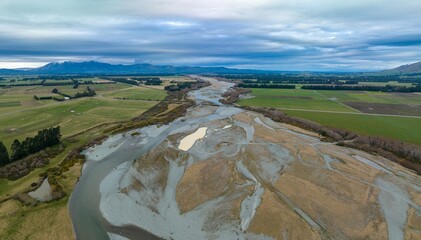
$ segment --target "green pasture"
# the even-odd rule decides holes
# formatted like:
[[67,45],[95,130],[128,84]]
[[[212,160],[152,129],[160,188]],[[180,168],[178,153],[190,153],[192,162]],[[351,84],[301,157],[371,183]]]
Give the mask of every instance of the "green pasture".
[[39,130],[53,126],[61,125],[63,136],[70,135],[104,122],[109,122],[129,119],[138,115],[156,104],[156,102],[144,101],[111,101],[92,98],[84,98],[65,102],[61,102],[40,108],[26,110],[6,115],[0,115],[0,138],[8,147],[15,138],[22,140],[27,136],[35,135]]
[[341,104],[331,100],[327,97],[320,94],[316,91],[311,90],[291,89],[252,89],[252,95],[256,97],[252,98],[244,99],[238,102],[238,104],[246,106],[264,107],[287,108],[297,109],[318,110],[331,111],[350,112],[355,111]]
[[[361,91],[342,91],[322,90],[317,91],[317,92],[329,98],[334,98],[342,103],[347,102],[360,102],[373,103],[396,104],[404,104],[421,105],[421,95],[416,93],[392,93]],[[311,89],[306,91],[312,91]]]
[[388,85],[397,86],[402,86],[411,87],[412,85],[412,83],[402,83],[395,81],[391,81],[387,82],[358,82],[359,85],[363,85],[378,86],[384,86]]
[[317,122],[323,125],[338,128],[350,130],[360,134],[372,136],[378,136],[390,138],[417,144],[421,144],[421,122],[421,118],[410,118],[387,116],[379,116],[355,114],[337,113],[313,112],[286,110],[282,110],[287,114]]
[[[50,95],[53,87],[33,86],[16,87],[8,89],[0,89],[0,141],[3,141],[8,148],[14,139],[22,140],[29,136],[35,135],[39,130],[53,126],[60,125],[64,136],[68,136],[99,124],[106,122],[110,122],[126,120],[139,115],[157,103],[155,100],[160,100],[164,99],[166,95],[165,91],[155,89],[136,87],[130,85],[117,83],[119,84],[96,84],[91,87],[101,87],[97,91],[97,96],[92,98],[84,98],[61,102],[50,100],[46,100],[38,101],[33,98],[33,95],[43,96]],[[116,97],[135,97],[142,100],[133,101],[113,99]],[[67,95],[73,89],[72,86],[59,86]],[[85,89],[87,85],[82,85],[75,91]]]
[[[252,94],[254,98],[240,100],[238,104],[245,106],[281,108],[285,112],[291,115],[314,121],[324,125],[351,130],[361,134],[387,137],[418,144],[421,144],[421,118],[411,118],[387,116],[379,116],[359,114],[351,114],[354,110],[343,105],[343,103],[350,102],[372,103],[395,104],[421,105],[421,94],[407,93],[392,93],[353,91],[311,90],[293,89],[252,89]],[[323,111],[332,111],[331,113]]]
[[242,105],[261,107],[293,108],[298,109],[334,111],[347,112],[353,111],[339,103],[353,102],[372,103],[395,104],[421,105],[421,94],[415,93],[392,93],[357,91],[345,91],[323,90],[305,90],[296,88],[298,89],[252,89],[252,94],[255,98],[244,99],[237,102]]
[[164,99],[166,95],[165,91],[159,90],[154,88],[140,87],[133,87],[131,88],[107,94],[104,94],[105,97],[120,98],[138,99],[143,100],[162,100]]

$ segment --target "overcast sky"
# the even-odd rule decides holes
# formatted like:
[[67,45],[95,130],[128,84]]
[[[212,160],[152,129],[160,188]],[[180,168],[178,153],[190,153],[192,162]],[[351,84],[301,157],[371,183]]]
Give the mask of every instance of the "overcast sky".
[[354,0],[350,1],[330,0],[219,0],[201,1],[197,0],[0,0],[0,68],[33,67],[42,65],[49,62],[66,60],[73,61],[95,60],[104,62],[130,64],[135,62],[142,63],[205,66],[222,66],[242,68],[289,70],[351,71],[384,69],[414,62],[421,61],[421,0]]

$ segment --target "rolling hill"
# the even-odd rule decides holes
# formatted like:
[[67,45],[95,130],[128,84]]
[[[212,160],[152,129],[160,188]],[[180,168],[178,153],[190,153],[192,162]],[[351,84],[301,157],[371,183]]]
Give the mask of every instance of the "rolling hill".
[[417,73],[421,73],[421,62],[416,62],[416,63],[404,65],[398,67],[393,69],[381,71],[382,74],[393,75],[404,75]]

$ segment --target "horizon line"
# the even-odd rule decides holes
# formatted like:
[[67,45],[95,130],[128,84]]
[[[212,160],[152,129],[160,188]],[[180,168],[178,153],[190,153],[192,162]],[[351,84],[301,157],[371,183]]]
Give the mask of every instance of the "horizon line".
[[43,67],[49,64],[60,63],[79,63],[92,62],[113,65],[115,66],[118,65],[128,66],[137,65],[165,66],[181,67],[214,68],[222,68],[238,70],[251,70],[267,72],[298,72],[303,73],[307,72],[316,73],[363,73],[378,72],[383,71],[389,69],[385,69],[379,70],[380,69],[360,70],[327,70],[322,69],[318,70],[301,70],[303,69],[297,70],[298,69],[292,70],[270,69],[256,68],[252,68],[232,67],[224,65],[219,66],[193,65],[185,65],[163,64],[153,64],[145,62],[139,63],[133,62],[135,63],[113,63],[104,61],[90,60],[77,61],[65,60],[60,61],[44,62],[40,65],[36,66],[30,66],[24,67],[26,66],[14,67],[0,67],[0,70],[7,70],[26,71]]

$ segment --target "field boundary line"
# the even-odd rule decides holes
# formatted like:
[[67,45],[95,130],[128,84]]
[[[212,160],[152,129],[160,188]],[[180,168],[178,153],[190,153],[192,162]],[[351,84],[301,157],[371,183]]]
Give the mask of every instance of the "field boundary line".
[[326,98],[331,101],[335,102],[352,110],[359,113],[360,111],[345,104],[337,100],[334,100],[323,94],[318,92],[319,91],[314,91],[314,93],[318,94],[318,95]]

